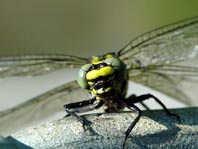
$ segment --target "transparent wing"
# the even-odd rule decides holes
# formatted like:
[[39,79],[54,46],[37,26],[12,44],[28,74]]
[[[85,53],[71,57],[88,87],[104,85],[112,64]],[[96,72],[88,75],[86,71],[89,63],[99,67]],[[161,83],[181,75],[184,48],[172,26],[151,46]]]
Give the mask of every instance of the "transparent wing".
[[0,57],[0,77],[19,76],[33,76],[40,75],[48,73],[61,69],[68,68],[72,68],[79,67],[86,63],[88,59],[67,55],[52,55],[46,54],[48,55],[28,55],[14,56]]
[[147,68],[134,69],[130,71],[130,80],[144,85],[161,92],[180,101],[189,105],[198,105],[198,99],[197,101],[198,92],[197,94],[198,88],[198,68],[188,67],[170,65],[168,66],[163,66],[155,68],[151,68],[145,67]]
[[196,17],[191,19],[183,21],[178,22],[174,24],[168,25],[154,30],[139,36],[133,40],[122,49],[118,52],[118,54],[122,60],[124,60],[128,65],[132,65],[135,63],[141,64],[141,66],[147,66],[151,64],[159,65],[170,64],[181,61],[194,58],[194,57],[198,56],[198,17]]
[[133,81],[150,87],[176,99],[184,102],[188,104],[198,104],[197,98],[198,94],[197,92],[198,88],[197,86],[198,80],[198,63],[189,63],[189,61],[197,58],[198,54],[198,18],[194,16],[194,18],[182,21],[169,25],[159,28],[144,34],[131,41],[130,43],[118,52],[121,59],[127,63],[130,71],[130,79]]
[[11,133],[15,132],[20,129],[31,125],[39,122],[49,117],[58,112],[64,112],[63,106],[64,104],[83,100],[87,100],[90,98],[86,92],[80,88],[76,81],[75,81],[65,84],[64,84],[41,95],[31,99],[24,103],[10,109],[3,111],[0,112],[0,134],[3,135],[7,135]]

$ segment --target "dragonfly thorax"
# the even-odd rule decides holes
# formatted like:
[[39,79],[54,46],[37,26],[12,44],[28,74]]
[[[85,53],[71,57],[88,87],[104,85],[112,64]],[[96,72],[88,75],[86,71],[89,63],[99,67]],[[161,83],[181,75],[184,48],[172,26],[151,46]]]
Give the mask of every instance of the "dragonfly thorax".
[[94,96],[98,98],[102,98],[102,99],[111,97],[115,95],[115,93],[122,94],[122,92],[125,92],[127,84],[127,75],[126,66],[116,55],[112,54],[107,54],[99,57],[93,56],[89,63],[81,67],[78,74],[78,82],[81,87],[86,90]]

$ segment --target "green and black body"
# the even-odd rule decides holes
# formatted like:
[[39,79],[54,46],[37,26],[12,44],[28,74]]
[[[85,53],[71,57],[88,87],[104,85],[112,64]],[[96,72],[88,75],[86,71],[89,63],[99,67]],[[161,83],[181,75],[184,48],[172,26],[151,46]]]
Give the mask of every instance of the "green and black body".
[[128,72],[126,68],[126,65],[120,60],[118,56],[113,53],[109,54],[111,53],[105,55],[92,57],[89,61],[88,64],[84,65],[79,71],[78,77],[77,81],[81,87],[89,92],[94,99],[95,97],[98,102],[104,103],[105,108],[104,106],[106,112],[115,112],[122,108],[123,108],[123,106],[115,102],[116,97],[117,98],[122,98],[126,96],[128,84]]
[[[122,147],[124,148],[127,137],[137,123],[141,116],[141,110],[134,104],[140,103],[147,109],[149,108],[145,105],[144,100],[151,98],[155,100],[165,111],[169,115],[179,119],[179,116],[170,112],[160,100],[151,94],[136,96],[132,95],[126,98],[128,82],[131,81],[144,85],[161,92],[180,101],[190,105],[198,103],[190,95],[183,85],[188,85],[192,82],[195,87],[191,86],[191,93],[195,88],[195,94],[197,93],[196,89],[198,80],[198,69],[197,65],[193,66],[184,65],[185,61],[191,60],[198,57],[198,17],[193,18],[181,21],[162,27],[156,29],[141,35],[131,41],[125,46],[117,52],[104,54],[99,56],[94,56],[90,58],[84,58],[76,56],[60,54],[33,55],[7,56],[0,57],[0,77],[25,76],[36,76],[67,68],[79,68],[77,81],[70,82],[62,85],[13,108],[0,112],[0,133],[11,127],[15,127],[17,123],[21,125],[46,117],[62,110],[59,106],[64,104],[65,111],[70,115],[74,117],[86,127],[87,121],[76,113],[84,112],[103,107],[105,112],[117,112],[125,107],[132,111],[136,112],[137,116],[125,132],[125,136]],[[81,90],[85,90],[90,94],[90,98],[85,98],[80,102],[74,102],[74,95],[78,95]],[[18,122],[13,126],[8,126],[12,124],[12,119]],[[34,113],[30,121],[30,111]],[[79,100],[84,97],[78,96]],[[71,102],[65,104],[66,100]]]
[[135,119],[131,124],[127,130],[126,133],[122,148],[124,148],[126,140],[129,134],[135,125],[138,121],[141,115],[141,110],[134,104],[139,102],[147,108],[146,104],[141,103],[145,100],[151,98],[155,99],[163,108],[168,115],[173,116],[180,120],[179,116],[170,112],[160,100],[154,96],[150,94],[142,95],[137,97],[133,95],[128,98],[126,96],[128,86],[129,76],[126,64],[123,63],[119,58],[119,56],[114,53],[109,53],[104,55],[98,56],[94,56],[89,59],[88,63],[81,67],[79,71],[77,80],[81,88],[85,89],[91,96],[92,98],[89,100],[64,105],[65,110],[68,114],[73,116],[79,121],[83,124],[83,129],[86,124],[88,126],[87,121],[75,113],[84,112],[99,108],[103,106],[105,112],[117,112],[125,107],[137,113],[137,117]]

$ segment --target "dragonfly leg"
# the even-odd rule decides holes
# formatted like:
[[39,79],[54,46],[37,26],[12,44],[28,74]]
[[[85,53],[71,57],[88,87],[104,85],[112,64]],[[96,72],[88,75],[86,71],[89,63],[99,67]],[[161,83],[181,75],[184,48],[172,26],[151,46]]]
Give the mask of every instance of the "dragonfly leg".
[[[146,110],[150,110],[150,108],[142,101],[140,102],[139,102]],[[128,100],[132,100],[136,98],[137,96],[134,94],[130,95],[127,99]]]
[[125,102],[127,100],[119,100],[119,104],[120,103],[132,111],[135,111],[137,115],[135,119],[130,125],[126,131],[125,133],[125,137],[122,145],[122,149],[125,147],[126,141],[130,133],[139,120],[141,116],[141,112],[142,113],[140,109],[135,105],[133,103],[127,104],[129,103]]
[[79,102],[78,102],[67,104],[64,105],[64,108],[67,113],[77,119],[77,121],[78,121],[83,125],[83,129],[85,125],[87,125],[88,122],[82,117],[76,114],[76,113],[80,113],[90,111],[94,109],[96,109],[102,106],[103,104],[103,103],[99,101],[95,102],[97,100],[94,98],[92,99],[83,101]]
[[126,100],[128,104],[129,103],[130,105],[130,101],[132,103],[136,103],[141,102],[150,98],[153,98],[163,109],[167,114],[167,115],[172,116],[176,118],[177,118],[178,121],[180,121],[180,116],[176,114],[170,112],[167,108],[158,98],[151,94],[146,94],[138,96],[135,98],[130,99],[132,100],[128,99]]

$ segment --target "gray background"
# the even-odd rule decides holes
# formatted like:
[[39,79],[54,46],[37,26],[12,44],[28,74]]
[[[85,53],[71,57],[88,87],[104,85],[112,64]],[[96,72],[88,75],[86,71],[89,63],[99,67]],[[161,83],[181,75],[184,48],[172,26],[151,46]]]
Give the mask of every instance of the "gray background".
[[31,53],[60,53],[84,56],[105,53],[109,51],[119,50],[121,48],[132,39],[138,35],[145,32],[160,26],[197,15],[198,15],[198,0],[192,0],[185,1],[175,0],[122,0],[124,1],[116,0],[54,0],[36,0],[32,1],[22,0],[0,0],[0,55]]

